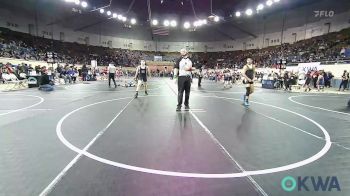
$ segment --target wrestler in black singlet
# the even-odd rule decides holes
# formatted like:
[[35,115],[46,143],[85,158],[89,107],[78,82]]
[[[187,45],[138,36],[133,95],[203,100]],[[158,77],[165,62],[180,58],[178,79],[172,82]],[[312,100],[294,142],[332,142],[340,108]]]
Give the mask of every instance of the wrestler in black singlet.
[[144,81],[142,82],[147,82],[147,69],[146,65],[143,69],[140,65],[139,73],[138,76],[139,80]]
[[253,84],[253,82],[255,70],[253,66],[251,68],[247,65],[246,64],[247,68],[247,69],[245,73],[247,77],[251,80],[253,81],[249,82],[247,80],[247,84]]

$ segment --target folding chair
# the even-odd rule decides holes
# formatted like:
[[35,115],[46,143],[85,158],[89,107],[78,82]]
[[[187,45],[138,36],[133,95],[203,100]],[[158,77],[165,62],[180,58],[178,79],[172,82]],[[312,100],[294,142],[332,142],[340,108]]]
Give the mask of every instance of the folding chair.
[[8,91],[21,89],[21,87],[26,88],[27,88],[26,81],[28,80],[20,80],[13,74],[11,74],[3,73],[2,76],[4,83],[6,86],[5,90],[7,90]]

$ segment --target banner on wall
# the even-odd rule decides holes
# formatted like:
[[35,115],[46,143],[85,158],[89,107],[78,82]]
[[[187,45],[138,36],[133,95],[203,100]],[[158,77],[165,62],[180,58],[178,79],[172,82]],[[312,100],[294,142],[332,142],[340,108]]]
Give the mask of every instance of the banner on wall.
[[298,67],[299,68],[298,66],[286,66],[285,72],[286,71],[295,73],[299,71]]
[[154,56],[154,61],[162,61],[162,56]]
[[95,60],[91,60],[91,67],[97,67],[97,61]]
[[309,63],[299,63],[298,65],[298,69],[299,73],[306,73],[310,71],[317,71],[322,69],[321,62],[313,62]]

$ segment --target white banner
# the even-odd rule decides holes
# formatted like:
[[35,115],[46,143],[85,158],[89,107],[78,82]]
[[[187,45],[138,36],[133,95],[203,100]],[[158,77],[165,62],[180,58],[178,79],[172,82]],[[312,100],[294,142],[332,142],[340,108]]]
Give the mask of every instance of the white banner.
[[162,56],[154,56],[154,61],[162,61]]
[[91,67],[97,67],[97,61],[95,60],[91,60]]
[[307,73],[309,71],[317,71],[322,69],[321,63],[319,62],[312,62],[310,63],[299,63],[298,65],[298,69],[299,73]]
[[297,66],[286,66],[286,70],[285,71],[291,72],[295,73],[299,71],[299,67]]

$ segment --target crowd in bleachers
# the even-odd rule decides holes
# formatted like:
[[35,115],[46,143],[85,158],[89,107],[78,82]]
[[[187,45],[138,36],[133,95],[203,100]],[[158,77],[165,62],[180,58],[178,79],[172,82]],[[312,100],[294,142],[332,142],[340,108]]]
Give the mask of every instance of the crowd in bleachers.
[[46,61],[46,52],[53,52],[57,53],[57,62],[71,64],[90,64],[91,59],[97,60],[100,65],[108,65],[108,63],[113,62],[118,65],[127,66],[136,66],[140,58],[148,59],[151,53],[139,51],[132,51],[124,49],[114,49],[96,46],[87,46],[83,44],[63,42],[44,38],[31,36],[27,34],[12,31],[2,28],[0,31],[0,57],[5,57],[29,60]]
[[[224,52],[214,53],[198,53],[197,55],[200,60],[210,67],[215,67],[218,63],[224,66],[232,66],[236,65],[239,69],[245,63],[245,59],[249,57],[253,58],[258,67],[273,67],[277,65],[281,59],[285,59],[288,62],[296,63],[301,62],[328,61],[338,61],[344,59],[350,59],[350,56],[346,56],[345,49],[350,49],[350,29],[346,29],[339,32],[329,34],[305,40],[299,41],[293,44],[286,43],[278,46],[273,46],[261,49],[256,49],[241,51]],[[219,58],[222,61],[218,61]]]
[[[63,42],[44,38],[36,37],[27,34],[11,31],[7,29],[0,29],[0,56],[21,59],[46,61],[46,51],[57,52],[57,61],[62,63],[73,64],[90,64],[92,59],[97,60],[98,64],[106,66],[112,61],[117,65],[135,67],[140,59],[152,60],[154,55],[158,55],[163,56],[163,60],[174,61],[178,54],[176,53],[169,53],[138,51],[134,51],[123,49],[115,49],[97,46],[88,46],[83,44]],[[330,61],[336,61],[346,57],[345,54],[340,53],[346,48],[350,48],[350,29],[346,29],[339,32],[329,34],[305,40],[299,41],[293,44],[284,44],[277,46],[273,46],[261,49],[257,49],[223,52],[193,53],[192,56],[195,62],[201,65],[204,65],[209,68],[219,67],[242,67],[247,57],[252,57],[255,61],[258,67],[274,67],[281,59],[285,59],[289,62],[293,62]]]

